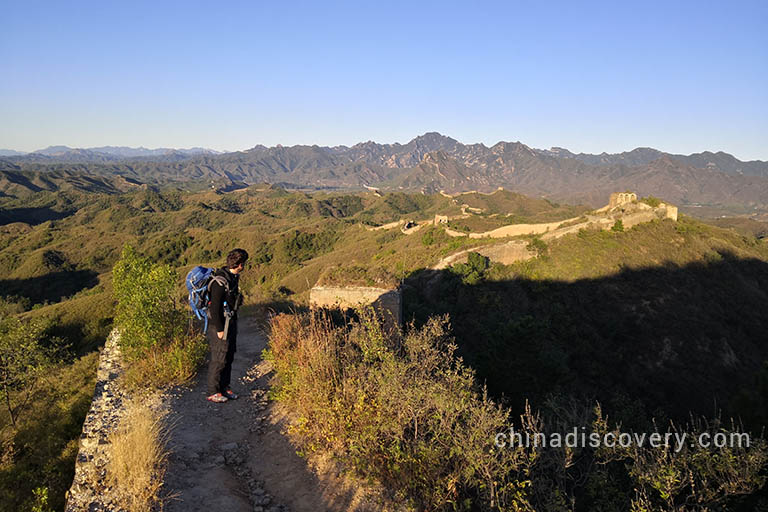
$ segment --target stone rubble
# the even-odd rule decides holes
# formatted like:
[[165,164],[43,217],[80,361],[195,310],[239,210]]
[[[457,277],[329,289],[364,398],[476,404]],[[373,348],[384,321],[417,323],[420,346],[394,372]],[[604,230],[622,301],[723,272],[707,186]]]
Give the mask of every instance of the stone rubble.
[[129,399],[129,395],[118,385],[117,380],[122,370],[122,361],[118,343],[119,335],[115,329],[107,339],[99,361],[94,395],[90,409],[84,423],[79,443],[79,449],[76,461],[74,480],[67,494],[66,512],[87,511],[117,511],[114,494],[106,482],[106,469],[110,450],[109,435],[116,430],[124,411],[123,404]]

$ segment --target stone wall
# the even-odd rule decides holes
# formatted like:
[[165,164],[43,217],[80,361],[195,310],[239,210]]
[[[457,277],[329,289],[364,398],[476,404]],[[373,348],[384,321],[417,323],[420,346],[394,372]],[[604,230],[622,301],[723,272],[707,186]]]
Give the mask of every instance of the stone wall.
[[[555,222],[534,224],[512,224],[489,231],[478,233],[467,233],[445,228],[446,234],[452,237],[487,238],[501,238],[525,235],[541,235],[543,239],[552,239],[586,228],[597,228],[604,229],[612,227],[616,220],[621,219],[625,228],[629,228],[633,226],[650,220],[667,218],[677,221],[678,207],[663,203],[654,208],[644,203],[637,201],[636,193],[626,192],[611,194],[609,204],[585,216],[586,221],[574,223],[583,217],[576,217]],[[561,229],[562,224],[573,224]]]
[[399,226],[403,223],[402,219],[397,221],[389,223],[379,226],[366,226],[366,229],[370,231],[385,230],[391,229]]
[[117,384],[117,380],[122,370],[122,362],[118,342],[119,336],[115,330],[110,335],[100,356],[94,395],[90,409],[86,417],[79,443],[79,451],[76,459],[75,476],[67,496],[66,512],[86,511],[108,511],[117,510],[114,497],[106,483],[106,469],[109,458],[109,435],[116,430],[124,412],[124,404],[129,397]]
[[[543,241],[549,241],[569,234],[576,233],[583,229],[597,229],[606,230],[611,228],[617,220],[621,220],[624,228],[628,229],[643,223],[659,219],[668,219],[677,220],[678,211],[677,207],[663,203],[655,208],[643,203],[624,203],[622,208],[609,212],[608,207],[604,207],[601,214],[595,214],[586,215],[584,221],[560,228],[558,226],[580,218],[566,220],[555,223],[532,225],[511,225],[489,232],[468,234],[472,238],[482,238],[493,234],[507,236],[513,236],[523,234],[540,234]],[[469,252],[477,252],[491,259],[491,261],[508,264],[533,258],[535,254],[527,250],[527,242],[523,240],[515,240],[508,242],[466,249],[441,259],[432,269],[443,269],[455,263],[466,262]],[[467,234],[445,228],[448,236],[467,236]],[[515,229],[520,227],[524,229],[522,233]],[[532,227],[537,227],[533,232],[528,230]]]
[[536,256],[536,253],[527,249],[528,241],[512,241],[507,243],[487,246],[481,248],[477,252],[484,256],[488,257],[492,261],[504,264],[510,264],[518,261],[522,261],[530,259]]
[[487,257],[492,261],[504,264],[509,264],[520,261],[531,259],[536,256],[536,252],[532,252],[527,249],[528,241],[513,240],[509,242],[499,244],[475,247],[464,250],[442,259],[432,268],[439,270],[444,269],[456,263],[467,263],[469,252],[476,252]]
[[469,233],[469,238],[503,238],[511,236],[530,235],[539,235],[557,229],[561,224],[577,220],[580,217],[576,217],[555,222],[532,224],[514,224],[501,227],[490,231],[479,233]]
[[612,193],[609,198],[609,202],[608,206],[610,210],[619,206],[637,201],[637,194],[630,192],[620,192],[618,193]]
[[338,286],[315,286],[310,291],[310,307],[317,308],[330,308],[351,309],[361,306],[371,305],[382,317],[386,323],[392,323],[398,326],[402,325],[402,299],[400,289],[352,286],[348,287]]

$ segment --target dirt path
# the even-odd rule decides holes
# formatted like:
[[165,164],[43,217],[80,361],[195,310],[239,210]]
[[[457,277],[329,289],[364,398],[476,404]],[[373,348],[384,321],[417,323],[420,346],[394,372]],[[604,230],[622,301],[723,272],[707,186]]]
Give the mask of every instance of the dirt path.
[[240,399],[223,404],[214,404],[206,400],[205,383],[208,367],[203,368],[191,387],[173,389],[167,399],[170,410],[168,418],[172,428],[168,443],[171,453],[164,484],[165,492],[176,496],[165,507],[168,512],[239,511],[258,512],[381,511],[382,507],[373,505],[364,497],[362,491],[332,470],[312,470],[304,459],[300,458],[283,432],[287,424],[287,415],[281,404],[269,403],[267,399],[269,364],[261,360],[261,352],[266,346],[266,340],[250,317],[240,318],[240,330],[232,374],[234,391],[240,394]]

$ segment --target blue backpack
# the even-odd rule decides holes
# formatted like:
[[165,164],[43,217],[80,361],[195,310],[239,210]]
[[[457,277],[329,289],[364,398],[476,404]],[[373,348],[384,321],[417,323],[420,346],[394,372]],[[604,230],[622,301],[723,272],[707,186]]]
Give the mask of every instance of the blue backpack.
[[208,309],[210,302],[210,286],[214,281],[219,283],[225,290],[229,290],[228,281],[222,276],[214,276],[215,269],[201,266],[197,266],[190,271],[186,277],[186,286],[189,292],[189,303],[192,310],[196,317],[200,320],[205,320],[204,332],[207,332],[208,322]]

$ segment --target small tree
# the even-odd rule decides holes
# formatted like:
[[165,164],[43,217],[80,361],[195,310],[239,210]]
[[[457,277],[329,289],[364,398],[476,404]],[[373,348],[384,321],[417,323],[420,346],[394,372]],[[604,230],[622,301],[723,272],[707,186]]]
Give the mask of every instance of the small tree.
[[132,247],[126,246],[113,270],[114,280],[114,295],[117,300],[116,315],[116,325],[122,330],[121,345],[134,357],[144,354],[149,349],[168,344],[184,330],[184,315],[178,306],[174,296],[177,280],[177,273],[168,265],[153,263],[147,258],[139,256]]
[[0,322],[0,383],[6,408],[9,414],[12,425],[16,427],[19,416],[28,403],[42,377],[55,359],[55,350],[49,346],[45,346],[42,342],[47,327],[43,321],[37,320],[23,322],[16,318],[9,318]]
[[624,228],[623,223],[621,219],[617,219],[611,229],[611,231],[616,232],[623,232]]
[[534,237],[529,243],[526,247],[529,251],[536,252],[537,257],[543,258],[547,255],[548,249],[548,244],[538,237]]
[[487,270],[490,266],[490,259],[476,252],[470,252],[468,255],[468,259],[467,263],[457,263],[450,267],[452,272],[457,275],[461,276],[462,282],[468,285],[473,285],[479,283],[484,277]]

